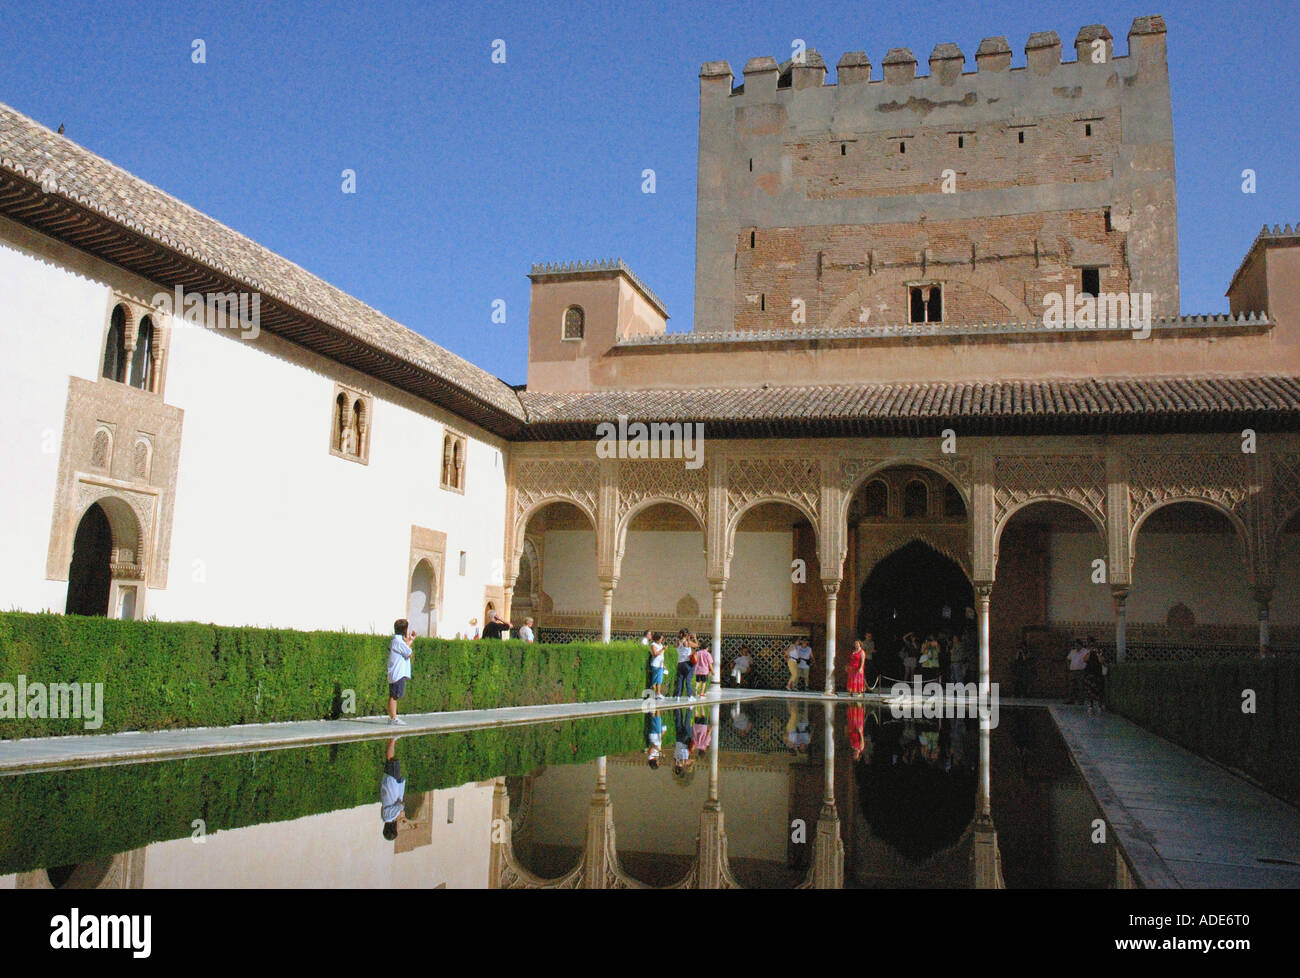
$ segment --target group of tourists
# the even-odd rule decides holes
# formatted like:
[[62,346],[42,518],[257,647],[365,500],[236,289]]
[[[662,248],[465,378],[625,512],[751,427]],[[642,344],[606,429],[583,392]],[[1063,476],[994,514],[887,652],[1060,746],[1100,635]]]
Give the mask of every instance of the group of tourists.
[[868,632],[863,639],[853,641],[847,668],[847,690],[850,695],[860,695],[878,686],[882,678],[891,682],[911,682],[915,676],[926,682],[933,681],[964,682],[972,643],[972,635],[941,631],[927,633],[924,641],[920,640],[915,632],[907,632],[902,638],[896,653],[892,657],[878,653],[872,634]]
[[[674,676],[673,698],[684,698],[689,702],[705,696],[710,686],[714,657],[707,643],[701,643],[696,635],[683,628],[678,631],[676,647],[676,670]],[[640,643],[648,649],[648,660],[651,693],[654,700],[664,700],[665,656],[666,644],[662,633],[647,628]]]
[[[480,635],[477,618],[470,618],[466,637],[473,640],[484,639],[507,639],[513,626],[498,613],[490,604],[485,619],[485,625]],[[519,640],[531,643],[536,641],[533,617],[526,617],[517,635]]]
[[1103,712],[1105,681],[1108,665],[1105,655],[1094,636],[1089,635],[1086,643],[1076,637],[1066,655],[1069,681],[1067,703],[1072,704],[1086,703],[1089,716]]

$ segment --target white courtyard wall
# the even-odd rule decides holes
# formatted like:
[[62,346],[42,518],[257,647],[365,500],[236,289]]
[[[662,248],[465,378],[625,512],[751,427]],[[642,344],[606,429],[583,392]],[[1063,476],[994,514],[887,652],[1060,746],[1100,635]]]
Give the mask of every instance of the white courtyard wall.
[[[167,587],[147,589],[142,614],[170,620],[384,632],[406,612],[412,525],[447,534],[439,633],[452,636],[483,611],[486,586],[500,582],[506,492],[504,442],[442,410],[268,334],[245,341],[233,330],[207,330],[173,323],[165,371],[165,403],[184,410]],[[103,334],[113,288],[148,297],[162,289],[6,222],[0,222],[0,285],[5,323],[0,333],[0,379],[15,417],[0,429],[0,446],[12,467],[4,483],[6,561],[0,563],[0,595],[6,609],[63,611],[68,584],[45,579],[70,375],[100,383]],[[368,465],[338,457],[328,451],[336,381],[374,397]],[[444,426],[467,435],[466,492],[439,488]],[[459,574],[459,552],[466,552],[466,573]]]

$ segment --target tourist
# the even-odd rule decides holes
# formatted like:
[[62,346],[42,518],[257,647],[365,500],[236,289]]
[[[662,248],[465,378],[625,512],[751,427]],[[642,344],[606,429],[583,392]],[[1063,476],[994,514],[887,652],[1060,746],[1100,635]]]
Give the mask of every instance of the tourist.
[[807,637],[803,635],[790,649],[787,653],[789,666],[790,680],[787,686],[787,690],[793,691],[797,688],[807,691],[811,666],[813,661],[813,653]]
[[1068,693],[1067,704],[1081,704],[1083,697],[1083,680],[1088,656],[1088,652],[1081,640],[1076,637],[1071,648],[1067,654],[1068,668]]
[[694,664],[695,682],[695,695],[700,698],[706,695],[711,678],[711,672],[713,665],[713,657],[709,647],[705,644],[696,651]]
[[469,627],[466,634],[466,637],[472,640],[478,640],[480,637],[477,618],[471,618],[469,621]]
[[1089,644],[1086,650],[1087,658],[1084,670],[1084,685],[1088,714],[1093,716],[1095,704],[1097,714],[1101,713],[1103,708],[1106,661],[1104,654],[1094,638],[1089,635]]
[[395,757],[396,739],[390,738],[387,744],[383,774],[380,787],[381,817],[383,821],[382,837],[388,841],[396,841],[399,823],[406,821],[404,810],[404,795],[406,783],[402,776],[400,761]]
[[862,640],[855,640],[849,659],[847,671],[847,690],[850,695],[855,696],[862,695],[865,691],[865,673],[866,653]]
[[953,636],[949,656],[950,662],[949,671],[950,681],[955,684],[962,684],[965,679],[965,668],[966,646],[963,636],[958,634]]
[[677,667],[675,677],[673,698],[680,698],[685,694],[689,695],[692,691],[694,650],[691,646],[689,634],[686,629],[681,629],[678,636],[677,653]]
[[738,700],[732,707],[731,719],[732,727],[736,734],[743,738],[747,737],[751,731],[753,727],[752,721],[746,712],[741,708],[741,704]]
[[533,627],[534,623],[534,619],[530,617],[525,618],[522,626],[519,631],[519,639],[527,643],[534,643],[536,639]]
[[738,687],[743,686],[744,678],[752,666],[752,658],[747,644],[741,644],[735,658],[732,663],[731,675],[734,685]]
[[664,678],[664,647],[661,634],[656,632],[650,634],[649,655],[650,681],[654,699],[659,700],[665,699],[662,690]]
[[394,634],[390,640],[387,667],[387,676],[389,684],[388,712],[390,725],[405,725],[397,715],[397,703],[404,695],[406,684],[411,675],[411,662],[413,651],[408,642],[413,642],[414,636],[406,619],[398,619],[394,624]]
[[643,646],[649,646],[653,640],[654,631],[647,627],[640,641]]
[[930,681],[938,676],[940,664],[940,646],[934,634],[930,632],[925,641],[921,646],[919,663],[923,681]]
[[655,770],[659,768],[662,750],[663,720],[657,711],[646,715],[647,762],[650,769]]
[[490,605],[487,614],[487,621],[484,628],[483,639],[502,639],[512,626],[493,609]]
[[1034,664],[1029,652],[1027,644],[1022,641],[1012,665],[1013,685],[1013,697],[1022,698],[1030,696],[1034,671]]
[[903,637],[901,655],[904,672],[903,681],[910,683],[916,672],[918,661],[919,642],[914,633],[908,632]]

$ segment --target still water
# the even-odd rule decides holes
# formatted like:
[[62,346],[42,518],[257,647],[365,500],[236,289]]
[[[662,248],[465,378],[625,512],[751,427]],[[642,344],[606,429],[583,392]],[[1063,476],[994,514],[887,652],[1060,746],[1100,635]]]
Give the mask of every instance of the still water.
[[382,887],[607,886],[878,887],[1106,887],[1115,885],[1117,851],[1046,710],[1003,709],[997,728],[981,730],[979,721],[910,721],[873,708],[791,700],[760,700],[385,740],[0,777],[0,887]]

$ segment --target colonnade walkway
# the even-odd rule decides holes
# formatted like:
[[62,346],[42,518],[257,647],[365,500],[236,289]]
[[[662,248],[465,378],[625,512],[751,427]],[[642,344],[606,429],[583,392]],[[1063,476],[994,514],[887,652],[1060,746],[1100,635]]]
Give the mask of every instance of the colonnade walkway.
[[1112,713],[1089,717],[1083,707],[1054,704],[1049,710],[1141,885],[1150,888],[1300,888],[1300,811],[1239,776]]

